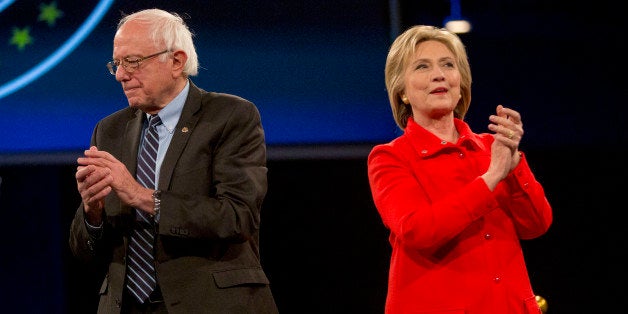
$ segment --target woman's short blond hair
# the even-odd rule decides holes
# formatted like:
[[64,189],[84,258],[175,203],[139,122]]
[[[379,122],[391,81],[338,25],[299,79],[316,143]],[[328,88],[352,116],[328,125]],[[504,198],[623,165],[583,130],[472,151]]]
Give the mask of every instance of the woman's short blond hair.
[[410,28],[405,31],[395,39],[391,46],[386,60],[385,71],[385,81],[389,99],[394,119],[397,125],[404,131],[407,124],[407,119],[412,116],[412,111],[410,105],[404,103],[401,99],[405,84],[404,79],[404,73],[415,52],[418,45],[423,42],[433,40],[443,43],[454,55],[457,67],[461,75],[461,97],[454,110],[454,115],[456,118],[463,119],[470,105],[471,97],[471,73],[467,55],[464,45],[459,37],[455,34],[443,28],[425,25],[417,25]]

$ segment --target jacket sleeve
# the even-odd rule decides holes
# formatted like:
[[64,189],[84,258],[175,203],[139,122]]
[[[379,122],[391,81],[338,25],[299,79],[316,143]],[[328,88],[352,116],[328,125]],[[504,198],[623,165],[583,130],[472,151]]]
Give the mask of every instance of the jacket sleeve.
[[[413,156],[409,151],[403,152],[401,146],[379,145],[373,149],[368,159],[368,172],[371,189],[376,207],[386,227],[390,229],[398,241],[404,242],[404,246],[420,250],[426,249],[431,250],[437,249],[445,244],[458,235],[476,220],[499,206],[493,194],[488,188],[483,180],[479,177],[452,191],[450,196],[440,198],[437,202],[432,200],[430,180],[426,178],[420,178],[421,174],[413,160],[400,156]],[[421,167],[432,167],[425,165]]]
[[521,159],[518,165],[507,177],[504,181],[503,189],[496,191],[498,195],[497,198],[500,205],[510,213],[519,237],[522,239],[530,239],[535,238],[545,233],[549,228],[553,219],[552,209],[542,186],[536,179],[528,164],[524,153],[520,151]]
[[[86,224],[83,205],[82,202],[76,211],[70,226],[69,246],[72,253],[76,258],[85,262],[91,262],[99,255],[98,251],[101,246],[100,242],[102,242],[104,227],[101,227],[98,231],[90,230]],[[96,145],[96,135],[99,123],[94,129],[90,145]]]
[[218,240],[237,243],[248,241],[253,237],[257,236],[260,222],[260,209],[267,190],[266,151],[264,133],[259,112],[252,103],[244,100],[223,97],[212,102],[212,106],[224,109],[213,111],[210,107],[204,115],[215,117],[211,119],[201,119],[191,132],[192,134],[178,160],[168,187],[163,189],[161,197],[161,208],[159,224],[159,233],[181,239]]

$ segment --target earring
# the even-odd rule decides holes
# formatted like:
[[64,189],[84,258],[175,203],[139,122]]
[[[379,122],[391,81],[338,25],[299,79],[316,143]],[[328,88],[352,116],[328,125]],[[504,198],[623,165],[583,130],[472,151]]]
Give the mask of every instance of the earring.
[[409,100],[405,94],[403,95],[402,95],[401,99],[404,104],[409,104]]

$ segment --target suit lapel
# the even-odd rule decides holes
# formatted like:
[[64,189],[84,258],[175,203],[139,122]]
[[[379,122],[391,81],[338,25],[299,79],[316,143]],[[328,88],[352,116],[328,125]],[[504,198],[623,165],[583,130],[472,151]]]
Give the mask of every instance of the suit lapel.
[[[137,165],[137,155],[139,147],[139,143],[142,127],[143,112],[139,110],[131,110],[128,116],[126,122],[122,122],[121,127],[124,127],[124,132],[120,135],[121,141],[115,151],[114,156],[125,165],[130,173],[135,176]],[[111,218],[110,222],[117,227],[125,228],[130,228],[132,219],[125,219],[132,215],[133,211],[132,207],[122,204],[119,198],[113,196],[112,192],[108,198],[107,215]]]
[[161,166],[160,172],[160,176],[158,184],[158,189],[167,189],[171,180],[175,166],[178,160],[183,152],[200,116],[198,113],[201,107],[201,91],[191,82],[188,96],[182,110],[181,116],[176,127],[171,141]]
[[142,128],[142,123],[144,118],[142,110],[136,110],[134,114],[127,123],[122,142],[120,154],[120,161],[127,166],[128,169],[131,174],[135,175],[137,166],[137,158]]

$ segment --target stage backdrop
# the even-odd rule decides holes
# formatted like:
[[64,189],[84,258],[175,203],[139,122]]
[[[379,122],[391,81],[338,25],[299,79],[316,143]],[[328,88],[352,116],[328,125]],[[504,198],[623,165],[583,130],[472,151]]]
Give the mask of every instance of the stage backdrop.
[[[254,102],[260,109],[270,153],[277,147],[385,143],[400,134],[392,119],[384,83],[384,65],[390,43],[403,29],[416,24],[441,25],[450,12],[450,1],[372,0],[301,1],[281,0],[255,1],[214,0],[210,1],[122,0],[81,1],[73,0],[0,0],[0,165],[10,156],[33,153],[40,154],[79,152],[87,148],[93,127],[99,119],[128,105],[119,84],[104,66],[112,58],[112,41],[120,15],[145,8],[157,7],[182,14],[194,33],[201,66],[200,75],[192,78],[197,85],[207,90],[237,94]],[[604,1],[594,7],[562,1],[460,1],[462,14],[472,22],[472,32],[460,36],[467,47],[473,76],[473,100],[466,120],[478,132],[487,131],[488,117],[499,103],[521,111],[527,131],[521,148],[560,148],[604,146],[627,142],[628,133],[617,127],[624,124],[620,106],[625,100],[625,91],[617,88],[626,68],[620,61],[609,62],[604,55],[617,53],[626,40],[626,25],[621,23],[620,12]]]
[[128,105],[119,84],[104,66],[112,58],[112,41],[121,13],[131,13],[140,8],[158,7],[181,14],[194,32],[201,68],[198,76],[192,78],[197,85],[207,90],[237,94],[254,102],[260,109],[269,145],[378,142],[389,139],[397,132],[391,117],[384,86],[383,71],[389,40],[387,3],[383,1],[308,2],[278,1],[160,1],[44,1],[0,0],[0,124],[0,154],[72,151],[87,148],[94,123],[106,115]]

